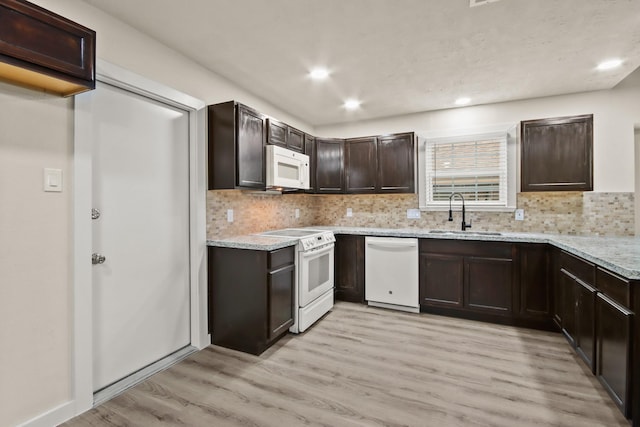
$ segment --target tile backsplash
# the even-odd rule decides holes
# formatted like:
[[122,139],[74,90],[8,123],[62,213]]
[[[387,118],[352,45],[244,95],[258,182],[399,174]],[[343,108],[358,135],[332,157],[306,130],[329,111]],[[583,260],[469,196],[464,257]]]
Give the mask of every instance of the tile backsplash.
[[[217,190],[207,192],[207,239],[214,239],[224,238],[236,235],[250,234],[272,229],[276,229],[309,226],[315,224],[315,210],[313,196],[304,194],[269,194],[262,192],[253,192],[234,190]],[[227,209],[233,209],[234,222],[227,222]],[[295,219],[295,209],[299,209],[300,217]]]
[[[447,211],[421,211],[421,219],[407,219],[407,209],[415,209],[418,205],[418,194],[360,195],[318,195],[296,194],[274,195],[233,190],[218,191],[209,191],[207,197],[207,235],[209,239],[229,237],[235,235],[255,233],[271,229],[324,225],[363,227],[447,229],[457,229],[460,224],[460,212],[454,212],[454,222],[447,221],[448,215]],[[564,234],[587,235],[634,236],[634,193],[556,192],[540,193],[518,193],[516,206],[524,210],[524,221],[515,221],[513,212],[468,212],[468,218],[473,221],[473,231],[542,232]],[[227,222],[227,209],[234,209],[234,223]],[[352,217],[346,217],[347,207],[352,210]],[[300,218],[295,217],[295,209],[300,209]]]

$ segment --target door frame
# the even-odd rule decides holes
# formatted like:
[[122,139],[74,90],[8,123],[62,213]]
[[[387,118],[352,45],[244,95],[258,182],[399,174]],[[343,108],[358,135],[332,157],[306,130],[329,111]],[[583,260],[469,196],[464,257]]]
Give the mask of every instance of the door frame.
[[[92,146],[90,121],[92,112],[90,100],[91,92],[75,97],[74,114],[73,238],[73,327],[72,360],[72,392],[76,416],[93,407],[93,364],[92,343],[93,317],[92,266],[89,260],[92,249],[92,221],[90,217],[92,198]],[[189,156],[190,262],[190,345],[200,350],[211,343],[207,326],[206,231],[206,133],[205,102],[180,92],[98,58],[96,70],[97,80],[187,111],[189,116]]]

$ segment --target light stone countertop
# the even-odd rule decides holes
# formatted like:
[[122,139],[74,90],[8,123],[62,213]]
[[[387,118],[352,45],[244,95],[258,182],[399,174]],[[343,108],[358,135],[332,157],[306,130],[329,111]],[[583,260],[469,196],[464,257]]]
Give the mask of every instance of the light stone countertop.
[[[497,235],[471,231],[435,232],[425,229],[395,229],[351,227],[333,227],[320,226],[306,228],[331,230],[336,234],[344,234],[370,236],[427,238],[534,243],[549,243],[559,248],[599,265],[628,279],[635,280],[640,280],[640,237],[632,237],[570,236],[565,235],[534,233],[501,233]],[[297,239],[269,237],[258,235],[244,235],[220,240],[208,240],[207,245],[213,246],[270,251],[297,244]]]

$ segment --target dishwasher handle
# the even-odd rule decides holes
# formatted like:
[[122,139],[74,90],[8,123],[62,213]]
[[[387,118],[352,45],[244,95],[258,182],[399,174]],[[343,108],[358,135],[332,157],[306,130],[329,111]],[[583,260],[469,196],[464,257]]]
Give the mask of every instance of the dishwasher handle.
[[417,247],[417,241],[413,239],[410,239],[406,242],[393,241],[375,240],[367,240],[366,245],[367,247],[385,249],[411,249]]

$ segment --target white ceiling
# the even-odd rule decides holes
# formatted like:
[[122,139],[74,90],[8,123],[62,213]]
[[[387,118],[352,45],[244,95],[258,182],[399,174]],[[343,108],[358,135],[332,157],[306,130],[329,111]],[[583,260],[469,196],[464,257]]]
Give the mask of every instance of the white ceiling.
[[[470,96],[473,105],[609,88],[613,87],[640,65],[640,0],[502,0],[471,8],[467,0],[84,0],[140,30],[287,112],[314,126],[455,107],[454,100],[461,96]],[[621,68],[604,72],[594,70],[598,62],[617,56],[625,61]],[[311,81],[307,74],[316,65],[327,66],[332,73],[326,82]],[[363,101],[361,109],[355,112],[345,111],[341,105],[350,96]]]

